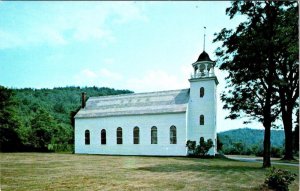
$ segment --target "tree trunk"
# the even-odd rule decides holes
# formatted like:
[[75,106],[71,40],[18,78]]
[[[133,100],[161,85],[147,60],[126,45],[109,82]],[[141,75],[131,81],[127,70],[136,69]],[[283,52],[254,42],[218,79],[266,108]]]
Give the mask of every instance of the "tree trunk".
[[282,115],[282,119],[284,128],[285,136],[285,151],[284,155],[283,160],[293,160],[293,135],[292,131],[293,125],[292,117],[293,113],[293,103],[291,103],[291,99],[289,95],[287,95],[288,93],[287,88],[280,87],[279,96],[280,94],[280,102]]
[[269,123],[269,125],[266,123],[264,123],[265,130],[264,137],[264,144],[263,161],[263,168],[271,167],[270,152],[270,148],[271,144],[270,140],[271,130],[271,123]]
[[286,111],[284,112],[283,113],[283,120],[285,135],[285,153],[283,159],[284,160],[294,160],[293,155],[293,141],[292,124],[292,112],[288,112]]
[[266,19],[268,20],[268,24],[266,34],[266,38],[268,41],[268,51],[267,55],[268,61],[267,68],[269,72],[266,78],[266,82],[268,86],[266,90],[265,104],[263,108],[263,124],[265,129],[264,140],[263,166],[263,168],[271,167],[270,153],[271,141],[270,143],[271,130],[271,126],[273,121],[275,120],[272,115],[272,96],[274,93],[273,89],[274,81],[275,66],[274,55],[274,50],[272,38],[274,35],[274,24],[276,16],[276,12],[275,8],[270,5],[270,2],[266,2],[266,8],[265,6],[266,14]]

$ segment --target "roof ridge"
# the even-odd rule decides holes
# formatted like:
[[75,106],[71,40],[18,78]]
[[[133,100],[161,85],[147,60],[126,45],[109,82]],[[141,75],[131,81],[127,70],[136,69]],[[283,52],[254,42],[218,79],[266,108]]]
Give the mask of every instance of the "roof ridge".
[[185,88],[183,89],[170,90],[154,91],[150,92],[134,93],[123,94],[113,95],[101,96],[97,96],[89,97],[89,99],[105,98],[112,97],[121,97],[125,96],[123,97],[134,96],[139,95],[152,94],[157,93],[172,92],[180,91],[184,90],[188,90],[190,88]]

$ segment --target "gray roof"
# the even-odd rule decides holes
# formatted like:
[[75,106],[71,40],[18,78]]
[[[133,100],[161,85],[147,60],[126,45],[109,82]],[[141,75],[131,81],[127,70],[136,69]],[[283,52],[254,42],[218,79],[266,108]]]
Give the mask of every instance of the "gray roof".
[[175,113],[186,112],[187,105],[189,98],[189,89],[183,89],[179,90],[175,90],[154,92],[125,94],[119,95],[109,96],[91,97],[87,100],[85,108],[79,110],[79,111],[75,116],[75,118],[81,118],[102,117],[111,116],[134,115],[152,114],[165,113]]

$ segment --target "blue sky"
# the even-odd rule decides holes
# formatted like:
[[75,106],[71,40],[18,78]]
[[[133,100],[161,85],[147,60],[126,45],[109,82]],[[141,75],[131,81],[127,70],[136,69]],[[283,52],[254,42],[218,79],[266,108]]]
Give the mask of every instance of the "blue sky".
[[[188,79],[192,69],[192,64],[203,50],[203,27],[206,26],[206,50],[212,59],[217,60],[214,54],[215,49],[221,44],[213,43],[214,33],[220,32],[222,28],[233,28],[244,19],[240,18],[231,20],[225,14],[225,9],[230,6],[230,2],[203,1],[197,2],[179,2],[175,1],[159,2],[111,2],[0,2],[0,84],[7,87],[22,88],[26,87],[39,88],[48,88],[70,86],[102,86],[120,89],[128,89],[138,92],[143,92],[185,88],[189,87]],[[224,120],[227,112],[222,110],[222,104],[218,96],[218,131],[244,127],[241,120]],[[220,82],[218,86],[218,94],[224,90],[224,81],[225,73],[215,70]],[[254,123],[247,126],[262,128],[260,124]]]

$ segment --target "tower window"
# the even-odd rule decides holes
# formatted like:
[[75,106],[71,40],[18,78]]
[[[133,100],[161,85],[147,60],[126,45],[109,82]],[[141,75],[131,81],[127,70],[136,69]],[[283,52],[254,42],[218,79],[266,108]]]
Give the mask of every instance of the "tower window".
[[139,128],[137,127],[136,126],[133,130],[133,137],[134,135],[133,139],[134,138],[133,142],[135,143],[133,144],[139,144]]
[[101,144],[106,144],[106,131],[107,130],[103,129],[101,131]]
[[176,128],[175,126],[171,126],[170,129],[170,144],[177,144]]
[[201,87],[200,90],[200,97],[204,97],[204,87]]
[[89,145],[90,143],[90,134],[89,130],[86,130],[85,133],[85,145]]
[[153,126],[151,129],[151,144],[157,144],[157,127]]
[[119,127],[117,129],[117,144],[122,144],[122,129],[123,128]]
[[200,125],[204,125],[204,115],[200,115],[200,120],[199,118],[200,124]]

